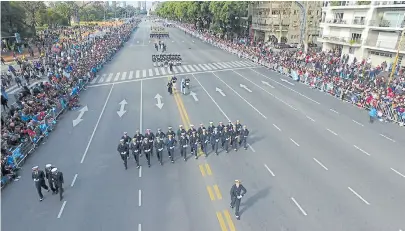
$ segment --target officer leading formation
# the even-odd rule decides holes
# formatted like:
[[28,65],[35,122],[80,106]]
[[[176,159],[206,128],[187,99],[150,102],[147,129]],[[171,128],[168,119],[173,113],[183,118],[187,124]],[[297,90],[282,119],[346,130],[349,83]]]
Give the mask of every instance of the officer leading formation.
[[135,162],[138,169],[140,166],[140,157],[144,154],[149,168],[151,165],[151,158],[155,152],[159,164],[163,166],[163,157],[166,150],[170,162],[174,164],[174,156],[178,148],[183,161],[187,161],[189,154],[198,160],[198,151],[201,150],[202,154],[206,156],[211,153],[219,154],[219,147],[227,153],[232,149],[237,152],[241,146],[247,151],[247,139],[250,131],[237,120],[234,125],[231,121],[226,126],[221,122],[216,126],[211,122],[207,129],[202,123],[197,130],[192,124],[187,132],[181,124],[175,133],[171,127],[168,127],[168,131],[165,133],[159,128],[155,134],[148,128],[143,136],[138,129],[132,139],[125,131],[118,145],[117,150],[123,162],[125,170],[128,168],[128,161],[131,152],[134,157]]
[[[45,167],[45,172],[41,170],[40,170],[38,166],[33,167],[32,177],[40,199],[38,200],[43,201],[44,197],[42,193],[42,188],[48,191],[49,193],[52,189],[52,194],[59,194],[59,197],[61,201],[63,198],[63,191],[64,193],[63,184],[64,184],[63,173],[60,171],[55,167],[48,163]],[[46,185],[46,180],[48,183],[48,185]]]

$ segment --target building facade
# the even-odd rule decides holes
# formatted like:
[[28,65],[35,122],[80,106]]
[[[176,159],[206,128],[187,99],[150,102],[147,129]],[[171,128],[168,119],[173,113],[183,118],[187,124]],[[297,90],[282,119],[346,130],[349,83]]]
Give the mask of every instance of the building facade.
[[404,30],[405,22],[405,1],[334,1],[325,3],[322,9],[322,16],[320,25],[321,29],[321,35],[317,40],[323,44],[323,50],[333,50],[349,55],[351,59],[357,58],[358,59],[370,59],[373,65],[377,65],[384,61],[389,63],[394,61],[398,49],[400,53],[399,60],[400,64],[405,53],[404,45],[405,39],[401,42],[401,34]]
[[[290,43],[300,43],[301,35],[301,24],[303,13],[297,1],[288,2],[288,1],[257,1],[252,3],[252,27],[254,35],[254,39],[257,41],[271,42],[275,43],[279,42]],[[319,33],[319,19],[321,16],[321,9],[323,2],[317,1],[298,1],[305,9],[307,16],[307,21],[305,28],[306,33],[303,37],[303,40],[312,43],[317,41],[316,39]]]

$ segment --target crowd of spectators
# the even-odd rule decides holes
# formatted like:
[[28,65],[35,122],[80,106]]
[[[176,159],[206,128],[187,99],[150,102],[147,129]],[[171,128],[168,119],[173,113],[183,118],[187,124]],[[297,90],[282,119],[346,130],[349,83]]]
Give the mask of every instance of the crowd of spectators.
[[349,55],[340,55],[340,53],[333,51],[319,52],[310,50],[306,53],[300,50],[277,50],[263,43],[256,43],[246,44],[244,39],[230,41],[221,38],[208,31],[196,30],[194,26],[189,24],[181,24],[180,28],[193,35],[205,41],[242,57],[250,59],[263,65],[290,76],[295,80],[329,93],[343,100],[349,101],[359,107],[368,109],[372,108],[376,108],[380,117],[389,120],[399,122],[402,127],[405,120],[405,68],[398,65],[396,68],[394,78],[389,82],[389,75],[391,72],[393,64],[385,62],[373,67],[370,59],[357,60],[356,58],[349,60]]
[[[2,176],[13,176],[16,162],[15,157],[12,153],[15,148],[23,143],[29,142],[34,143],[44,136],[48,135],[55,123],[56,109],[71,109],[78,106],[78,94],[81,89],[85,89],[85,84],[92,79],[103,66],[123,45],[127,41],[139,22],[137,18],[125,22],[119,22],[114,25],[105,26],[65,27],[46,31],[36,40],[35,45],[41,54],[40,61],[47,77],[47,81],[41,82],[30,88],[25,84],[17,94],[15,104],[3,109],[1,119],[1,136]],[[9,97],[2,88],[2,100]],[[20,73],[13,73],[13,78],[17,78]]]

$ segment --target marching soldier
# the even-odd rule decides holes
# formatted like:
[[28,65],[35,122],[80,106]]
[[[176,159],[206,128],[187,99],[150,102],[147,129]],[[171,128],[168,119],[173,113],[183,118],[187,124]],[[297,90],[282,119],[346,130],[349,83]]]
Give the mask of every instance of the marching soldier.
[[60,202],[63,198],[63,192],[64,194],[63,184],[64,182],[63,173],[59,171],[58,170],[57,168],[53,168],[51,171],[53,179],[53,180],[55,183],[56,190],[60,197]]
[[186,133],[186,131],[183,127],[183,125],[179,125],[179,128],[177,132],[177,136],[180,137],[182,133]]
[[144,153],[148,163],[148,167],[150,167],[151,166],[150,161],[152,149],[152,146],[153,142],[149,142],[151,141],[149,139],[145,137],[144,140],[144,142],[142,144],[142,149]]
[[201,134],[200,134],[199,138],[201,145],[201,149],[207,158],[207,148],[209,141],[209,136],[206,130],[204,129],[203,129]]
[[176,140],[172,138],[173,137],[169,135],[168,138],[166,146],[167,148],[169,157],[172,163],[174,163],[174,149],[175,151]]
[[210,122],[210,125],[208,127],[208,134],[210,137],[213,133],[215,128],[216,128],[214,124],[212,123],[214,122]]
[[219,125],[217,126],[217,130],[221,138],[221,148],[224,148],[224,143],[225,143],[223,139],[222,140],[223,134],[225,127],[222,122],[219,122]]
[[137,166],[138,169],[140,167],[139,162],[139,158],[141,147],[141,143],[138,143],[137,139],[135,138],[133,138],[131,143],[130,146],[130,150],[132,150],[132,153],[136,162]]
[[211,138],[211,141],[212,151],[215,151],[215,154],[218,155],[218,151],[219,143],[221,140],[221,134],[219,133],[217,128],[216,127],[213,131],[213,132],[210,138]]
[[233,209],[235,206],[235,215],[238,220],[240,219],[239,210],[241,199],[247,192],[246,188],[241,184],[240,180],[235,180],[235,184],[231,187],[230,193],[231,199],[230,207]]
[[241,139],[241,144],[242,144],[245,150],[247,150],[247,138],[249,134],[249,130],[248,130],[246,125],[244,125],[242,131],[241,129],[240,137],[241,135],[240,141]]
[[56,191],[53,180],[52,179],[51,171],[54,167],[50,164],[47,164],[45,167],[45,176],[48,182],[49,187],[52,191],[52,194],[55,194],[56,192]]
[[117,148],[118,153],[119,151],[120,156],[123,161],[125,169],[127,169],[127,161],[128,157],[129,149],[128,145],[126,144],[124,139],[121,139],[119,144]]
[[173,131],[171,126],[169,127],[168,128],[168,133],[167,131],[166,136],[167,138],[170,134],[174,140],[176,137],[176,135],[174,131]]
[[156,134],[156,138],[161,138],[159,139],[164,140],[166,137],[165,133],[162,132],[160,128],[158,128],[158,130]]
[[194,129],[194,124],[193,126],[191,123],[190,128],[187,132],[188,136],[192,136],[193,132],[197,132],[195,128]]
[[181,155],[181,158],[182,156],[185,162],[187,159],[187,147],[189,143],[189,141],[187,137],[186,138],[185,133],[182,133],[179,139],[179,143]]
[[131,142],[131,138],[128,136],[127,132],[124,132],[124,135],[120,138],[123,139],[126,144],[129,144]]
[[226,152],[227,154],[229,151],[229,145],[231,141],[231,133],[232,132],[228,131],[227,127],[225,127],[222,135],[222,140],[224,144],[224,149]]
[[206,129],[202,123],[201,122],[200,126],[197,131],[199,136],[202,134],[203,130],[205,130]]
[[133,138],[137,139],[136,140],[136,142],[139,146],[139,155],[141,158],[142,154],[140,151],[142,142],[144,138],[144,136],[139,132],[141,131],[137,130]]
[[153,155],[153,143],[155,139],[155,136],[151,130],[149,129],[148,128],[145,134],[145,138],[147,138],[150,145],[151,152],[150,150],[149,154],[152,155]]
[[240,141],[236,126],[237,125],[234,125],[232,130],[230,131],[231,135],[231,142],[232,148],[235,150],[233,151],[237,151],[237,146]]
[[229,121],[227,126],[226,124],[226,128],[229,130],[227,131],[231,131],[233,128],[232,122],[230,121]]
[[32,168],[33,172],[32,173],[32,178],[35,184],[37,191],[38,194],[40,198],[39,200],[42,201],[43,199],[42,188],[43,188],[49,192],[50,190],[46,184],[45,181],[45,175],[43,171],[38,169],[40,168],[37,166],[36,166]]
[[196,133],[196,132],[193,131],[192,134],[189,139],[191,149],[191,153],[192,155],[194,154],[196,160],[198,158],[197,153],[198,155],[198,144],[199,142],[198,137]]
[[162,161],[163,155],[164,144],[161,138],[159,137],[157,137],[156,140],[155,145],[157,157],[160,164],[161,166],[163,163]]

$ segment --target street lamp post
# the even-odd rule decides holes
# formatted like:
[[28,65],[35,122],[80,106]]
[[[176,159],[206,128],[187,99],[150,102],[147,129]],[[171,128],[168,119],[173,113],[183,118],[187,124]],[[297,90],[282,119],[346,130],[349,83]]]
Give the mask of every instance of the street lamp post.
[[392,80],[393,77],[395,73],[398,62],[401,46],[403,39],[405,35],[405,29],[404,29],[401,34],[400,39],[398,45],[397,53],[395,59],[389,79],[387,86],[388,89],[389,87],[389,85]]

